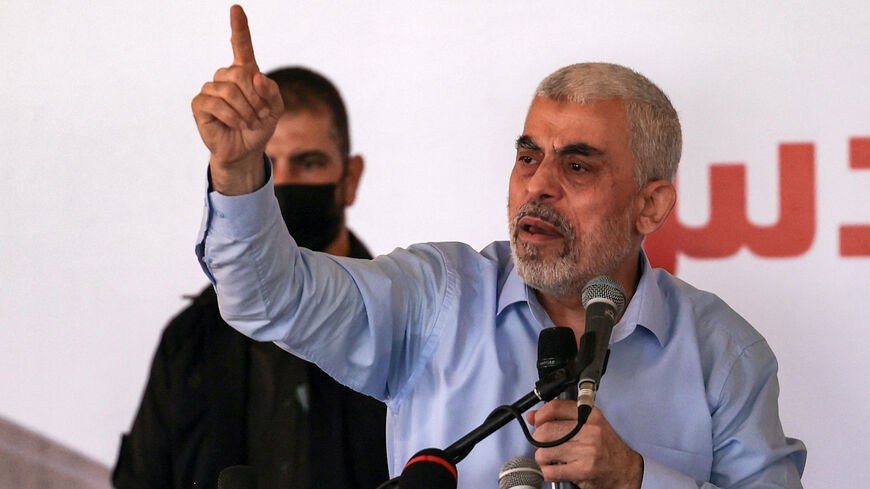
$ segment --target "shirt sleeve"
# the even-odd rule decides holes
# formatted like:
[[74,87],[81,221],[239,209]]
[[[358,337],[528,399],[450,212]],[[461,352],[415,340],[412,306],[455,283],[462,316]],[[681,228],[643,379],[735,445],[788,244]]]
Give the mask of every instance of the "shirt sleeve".
[[806,449],[802,441],[785,437],[778,414],[778,396],[777,365],[774,355],[764,340],[760,340],[747,347],[735,357],[718,398],[720,403],[713,407],[713,463],[710,482],[700,482],[644,456],[644,473],[641,489],[665,487],[676,489],[685,488],[724,488],[767,489],[779,488],[802,489],[800,478],[806,462]]
[[267,164],[268,183],[254,193],[238,196],[226,196],[214,191],[208,193],[200,238],[196,251],[203,270],[215,286],[221,313],[225,321],[244,334],[258,341],[271,341],[318,366],[344,385],[387,402],[399,392],[431,353],[437,314],[453,274],[448,273],[444,257],[435,246],[421,245],[370,260],[337,257],[297,247],[284,224],[274,192],[270,169]]

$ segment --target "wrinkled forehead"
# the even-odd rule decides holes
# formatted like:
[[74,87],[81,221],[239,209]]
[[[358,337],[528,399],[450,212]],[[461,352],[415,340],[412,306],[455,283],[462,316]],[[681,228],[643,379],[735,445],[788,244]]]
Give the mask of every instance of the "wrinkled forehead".
[[629,145],[629,120],[624,101],[616,98],[581,103],[554,100],[546,97],[536,97],[532,102],[526,117],[521,139],[530,139],[544,150],[582,143],[596,146]]

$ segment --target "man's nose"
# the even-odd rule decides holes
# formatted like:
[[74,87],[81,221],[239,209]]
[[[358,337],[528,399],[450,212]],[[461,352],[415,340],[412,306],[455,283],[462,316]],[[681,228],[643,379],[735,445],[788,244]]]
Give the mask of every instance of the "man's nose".
[[563,191],[559,163],[555,158],[545,157],[538,165],[536,170],[529,180],[527,186],[527,190],[532,198],[540,201],[549,200],[559,200],[563,195]]

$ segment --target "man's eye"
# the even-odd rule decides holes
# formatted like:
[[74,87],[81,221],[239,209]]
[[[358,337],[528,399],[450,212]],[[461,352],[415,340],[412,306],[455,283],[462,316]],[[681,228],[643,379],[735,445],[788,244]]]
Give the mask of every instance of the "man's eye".
[[321,161],[317,160],[305,160],[301,162],[301,166],[306,169],[313,169],[318,168],[324,165],[325,164]]
[[570,163],[570,169],[574,172],[580,172],[587,171],[586,167],[580,163],[579,163],[574,162]]
[[533,158],[529,156],[522,155],[518,157],[519,161],[526,164],[530,164],[534,162]]

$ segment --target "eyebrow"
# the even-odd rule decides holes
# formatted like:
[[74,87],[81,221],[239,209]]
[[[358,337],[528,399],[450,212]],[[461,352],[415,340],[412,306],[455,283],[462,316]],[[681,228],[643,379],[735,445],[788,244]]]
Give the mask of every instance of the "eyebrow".
[[[557,153],[561,155],[569,154],[575,154],[585,156],[591,156],[595,157],[605,155],[604,151],[586,143],[578,142],[576,143],[572,143],[558,149]],[[537,151],[541,150],[537,143],[528,135],[521,135],[516,141],[516,148]]]
[[298,153],[291,156],[290,160],[295,163],[304,161],[310,158],[318,158],[328,160],[328,155],[322,151],[318,150],[310,150]]
[[556,153],[563,154],[576,154],[584,156],[604,156],[604,151],[588,144],[584,143],[572,143],[558,149]]
[[515,144],[516,148],[517,149],[540,150],[540,148],[529,135],[523,135],[518,137]]

